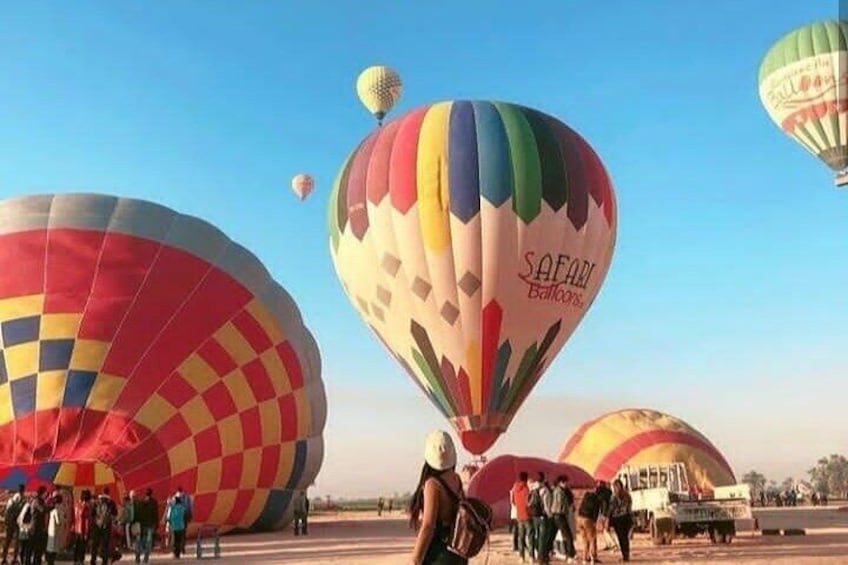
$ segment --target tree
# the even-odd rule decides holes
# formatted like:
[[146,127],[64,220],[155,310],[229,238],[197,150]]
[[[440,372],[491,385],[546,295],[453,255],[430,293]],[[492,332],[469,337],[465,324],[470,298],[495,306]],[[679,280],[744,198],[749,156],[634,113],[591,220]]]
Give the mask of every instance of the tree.
[[767,481],[766,477],[762,474],[754,470],[751,470],[742,477],[742,482],[748,485],[756,496],[761,492],[764,492],[766,487]]
[[791,477],[787,477],[782,483],[780,488],[784,491],[789,491],[794,489],[795,483],[794,479]]
[[828,457],[822,457],[813,468],[808,471],[812,483],[816,490],[829,496],[834,496],[843,498],[848,497],[848,460],[844,455],[832,454]]

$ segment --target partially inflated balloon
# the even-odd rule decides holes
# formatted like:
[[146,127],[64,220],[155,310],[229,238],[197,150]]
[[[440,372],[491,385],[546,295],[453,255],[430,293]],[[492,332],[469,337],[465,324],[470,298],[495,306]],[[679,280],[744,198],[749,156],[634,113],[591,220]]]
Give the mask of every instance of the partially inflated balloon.
[[314,187],[314,179],[308,174],[301,173],[294,176],[292,180],[292,190],[297,195],[300,200],[304,200],[312,191]]
[[457,429],[467,450],[477,455],[485,452],[505,429],[554,356],[560,350],[593,301],[605,277],[612,256],[616,231],[616,205],[610,180],[596,153],[578,134],[553,117],[515,104],[483,101],[441,102],[415,109],[368,136],[348,158],[335,182],[329,205],[330,248],[335,267],[350,301],[414,380]]
[[770,49],[762,62],[759,73],[759,91],[762,102],[771,117],[782,130],[838,173],[848,170],[848,23],[841,21],[823,21],[804,26],[787,34]]
[[208,223],[149,202],[91,194],[61,194],[16,198],[0,202],[0,488],[55,482],[81,489],[111,485],[115,494],[151,488],[160,501],[181,485],[194,496],[194,524],[214,523],[225,531],[235,528],[270,529],[281,527],[291,514],[292,493],[311,484],[321,467],[326,406],[318,348],[290,295],[274,281],[255,256]]
[[702,434],[685,422],[673,416],[652,410],[640,409],[627,409],[610,413],[586,422],[578,428],[561,449],[558,460],[576,465],[586,470],[599,480],[612,481],[624,465],[634,466],[682,462],[686,466],[689,481],[693,485],[709,488],[736,484],[732,469],[718,449]]
[[376,118],[380,122],[400,98],[402,91],[402,85],[400,77],[396,71],[386,66],[379,65],[367,68],[359,75],[356,85],[357,93],[362,103]]

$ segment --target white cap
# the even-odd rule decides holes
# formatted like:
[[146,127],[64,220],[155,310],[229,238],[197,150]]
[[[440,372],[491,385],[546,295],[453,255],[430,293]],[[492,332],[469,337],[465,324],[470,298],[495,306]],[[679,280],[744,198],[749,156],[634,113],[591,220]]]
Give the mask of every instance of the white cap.
[[425,440],[425,448],[424,457],[425,461],[429,466],[438,471],[443,471],[455,467],[456,463],[456,450],[452,438],[448,433],[441,430],[437,430],[430,433]]

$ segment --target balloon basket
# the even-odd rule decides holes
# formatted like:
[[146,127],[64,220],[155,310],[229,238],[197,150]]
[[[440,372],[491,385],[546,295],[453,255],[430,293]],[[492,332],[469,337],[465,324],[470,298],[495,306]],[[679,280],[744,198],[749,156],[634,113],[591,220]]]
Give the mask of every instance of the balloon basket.
[[848,186],[848,170],[845,171],[842,171],[836,174],[835,179],[835,185],[838,187]]

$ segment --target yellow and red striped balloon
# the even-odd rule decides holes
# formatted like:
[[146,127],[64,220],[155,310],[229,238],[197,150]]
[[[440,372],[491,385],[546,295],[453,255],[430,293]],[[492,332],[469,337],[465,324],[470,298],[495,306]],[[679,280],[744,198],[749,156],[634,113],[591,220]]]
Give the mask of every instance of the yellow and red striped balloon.
[[610,413],[584,423],[568,440],[559,453],[558,460],[581,467],[599,480],[611,481],[623,465],[682,462],[686,465],[690,484],[706,488],[736,484],[733,470],[719,451],[705,436],[680,419],[654,410],[638,409],[628,409]]

